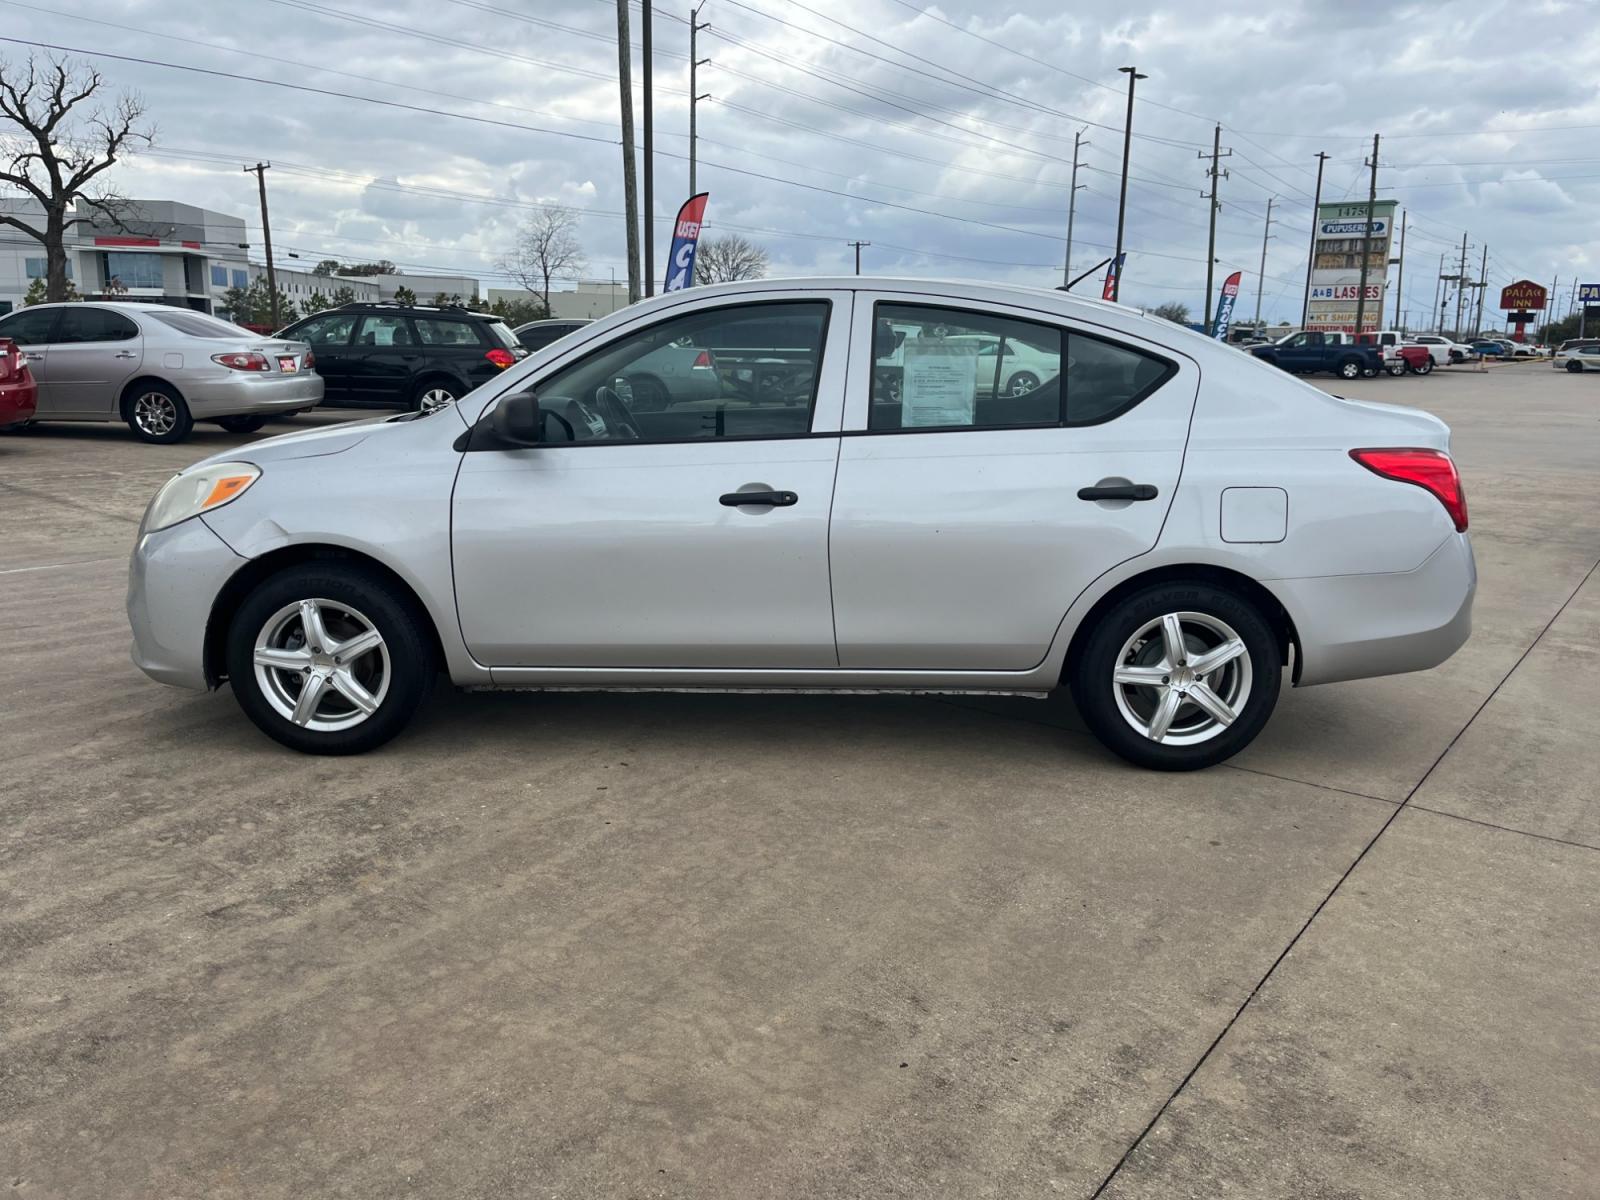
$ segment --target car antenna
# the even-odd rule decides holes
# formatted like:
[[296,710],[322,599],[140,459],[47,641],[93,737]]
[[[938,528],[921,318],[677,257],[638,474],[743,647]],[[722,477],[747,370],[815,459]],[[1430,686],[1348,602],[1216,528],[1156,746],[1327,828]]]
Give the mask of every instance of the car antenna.
[[1112,259],[1108,257],[1073,279],[1064,285],[1057,285],[1054,290],[1069,292],[1074,285],[1091,275],[1110,263]]

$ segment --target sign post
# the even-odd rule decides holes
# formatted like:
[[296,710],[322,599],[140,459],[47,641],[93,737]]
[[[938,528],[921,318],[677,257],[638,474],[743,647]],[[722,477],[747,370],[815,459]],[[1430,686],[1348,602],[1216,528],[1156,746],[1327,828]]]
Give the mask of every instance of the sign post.
[[1525,325],[1536,318],[1537,312],[1546,309],[1548,293],[1542,285],[1530,280],[1519,280],[1502,289],[1499,308],[1507,311],[1507,321],[1516,325],[1512,337],[1518,343],[1525,341]]

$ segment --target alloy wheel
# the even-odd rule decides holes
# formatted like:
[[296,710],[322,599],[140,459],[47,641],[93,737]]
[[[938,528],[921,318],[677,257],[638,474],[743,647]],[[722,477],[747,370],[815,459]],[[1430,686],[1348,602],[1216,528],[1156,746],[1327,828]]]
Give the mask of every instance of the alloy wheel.
[[152,437],[163,437],[169,435],[178,424],[178,413],[176,405],[171,397],[162,392],[152,391],[140,395],[134,400],[133,411],[134,422],[142,433]]
[[283,606],[265,622],[256,638],[253,653],[255,677],[262,694],[278,714],[298,726],[322,733],[353,728],[368,719],[384,701],[392,676],[387,643],[369,618],[342,602],[310,597]]
[[1214,615],[1192,612],[1167,613],[1144,624],[1124,643],[1113,670],[1113,690],[1118,710],[1129,726],[1148,740],[1167,745],[1194,745],[1220,735],[1238,719],[1250,697],[1252,685],[1251,659],[1244,641],[1232,627]]
[[1040,385],[1039,379],[1030,372],[1019,372],[1008,381],[1007,390],[1008,394],[1013,397],[1019,397],[1027,395],[1037,389]]
[[450,390],[440,387],[433,387],[422,393],[419,402],[419,410],[424,413],[430,413],[454,403],[457,398]]

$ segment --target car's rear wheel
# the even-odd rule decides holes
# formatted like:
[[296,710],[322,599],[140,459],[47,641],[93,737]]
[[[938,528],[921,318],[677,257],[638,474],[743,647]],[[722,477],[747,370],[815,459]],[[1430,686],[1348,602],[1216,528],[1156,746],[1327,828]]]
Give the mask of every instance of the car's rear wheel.
[[1353,380],[1362,375],[1363,369],[1360,360],[1354,357],[1350,357],[1340,361],[1337,368],[1338,373],[1343,379]]
[[413,410],[423,412],[432,412],[454,403],[462,393],[458,386],[448,380],[432,379],[425,380],[417,386],[413,394],[410,406]]
[[1108,748],[1136,765],[1159,770],[1191,770],[1220,763],[1245,747],[1261,730],[1275,705],[1281,683],[1281,653],[1276,635],[1256,607],[1231,591],[1201,582],[1160,583],[1124,598],[1101,617],[1077,657],[1070,680],[1073,696],[1087,725]]
[[1013,397],[1019,397],[1024,396],[1036,390],[1040,385],[1040,378],[1032,372],[1021,371],[1014,374],[1009,378],[1006,388],[1007,394]]
[[1393,377],[1399,377],[1404,375],[1407,371],[1407,363],[1402,359],[1396,359],[1386,365],[1386,370],[1389,375]]
[[1433,370],[1435,365],[1431,355],[1423,359],[1417,364],[1410,368],[1414,373],[1422,375],[1427,375]]
[[387,742],[409,722],[425,695],[434,673],[433,651],[424,616],[412,600],[376,574],[343,564],[291,567],[260,584],[241,605],[230,626],[226,651],[230,684],[242,709],[265,734],[301,752],[334,755],[361,753]]
[[1580,361],[1573,359],[1569,359],[1565,368],[1568,372],[1577,373],[1584,371],[1583,365]]
[[225,431],[236,434],[246,434],[258,431],[265,426],[267,418],[259,415],[235,415],[218,419],[218,423]]
[[137,438],[150,444],[171,444],[183,441],[193,429],[193,419],[186,403],[176,390],[165,384],[146,383],[136,387],[128,398],[126,411],[129,427]]

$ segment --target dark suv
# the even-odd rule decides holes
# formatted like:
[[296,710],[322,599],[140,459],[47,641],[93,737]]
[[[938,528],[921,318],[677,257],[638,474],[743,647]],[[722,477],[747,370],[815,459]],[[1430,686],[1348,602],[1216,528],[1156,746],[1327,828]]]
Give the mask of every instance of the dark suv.
[[498,317],[455,307],[433,307],[371,302],[349,304],[314,314],[285,328],[279,335],[312,344],[316,370],[325,382],[325,403],[430,409],[452,402],[528,355],[511,331]]

